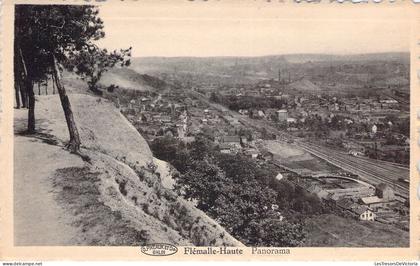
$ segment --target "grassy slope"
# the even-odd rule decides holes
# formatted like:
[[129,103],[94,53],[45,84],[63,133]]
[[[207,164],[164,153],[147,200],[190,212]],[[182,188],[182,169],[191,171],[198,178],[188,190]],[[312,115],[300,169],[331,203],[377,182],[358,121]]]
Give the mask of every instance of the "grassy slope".
[[[157,174],[152,168],[148,167],[153,160],[150,150],[145,141],[112,104],[94,96],[73,94],[70,99],[83,144],[82,151],[91,158],[91,162],[80,166],[56,164],[69,152],[63,149],[57,155],[47,154],[48,161],[37,161],[37,155],[32,158],[37,165],[49,165],[50,172],[42,173],[52,182],[55,198],[68,215],[66,222],[79,231],[71,244],[86,245],[134,245],[161,242],[183,245],[222,245],[237,246],[241,244],[229,235],[216,223],[189,203],[179,198],[171,191],[163,187]],[[49,150],[41,145],[51,145],[63,147],[68,135],[58,96],[41,96],[37,98],[36,112],[38,129],[42,134],[43,142],[36,152],[42,153]],[[25,118],[16,116],[17,131],[24,128]],[[38,136],[25,136],[26,143],[39,142]],[[25,168],[25,162],[16,159],[16,168]]]
[[[150,76],[140,74],[131,69],[127,68],[113,68],[103,74],[98,84],[100,86],[107,87],[111,85],[117,85],[121,88],[136,90],[141,91],[154,91],[160,88],[156,88],[156,85],[162,85],[160,80]],[[65,71],[63,74],[63,83],[66,87],[67,90],[73,93],[80,93],[84,94],[88,93],[88,87],[85,81],[83,81],[80,77],[73,73]],[[51,95],[53,85],[49,84],[49,92]],[[41,89],[43,94],[43,89]]]
[[144,76],[128,68],[120,69],[114,68],[116,69],[112,69],[104,74],[99,83],[103,86],[117,85],[122,88],[137,90],[144,91],[154,91],[156,88],[151,87],[145,79]]

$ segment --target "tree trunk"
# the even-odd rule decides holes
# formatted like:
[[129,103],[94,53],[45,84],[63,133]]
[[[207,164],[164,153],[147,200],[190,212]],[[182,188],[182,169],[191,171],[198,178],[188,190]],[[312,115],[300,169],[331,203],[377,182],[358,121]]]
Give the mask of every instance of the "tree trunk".
[[35,133],[35,96],[33,88],[33,83],[28,77],[26,78],[25,79],[25,90],[28,96],[28,103],[29,107],[28,114],[28,133],[33,134],[31,133]]
[[37,83],[38,87],[38,95],[41,95],[40,82]]
[[18,94],[17,97],[20,97],[21,107],[24,108],[28,108],[28,96],[26,92],[25,84],[25,80],[24,79],[22,80],[15,80],[15,83],[17,87],[17,91],[16,93]]
[[[21,60],[23,71],[23,86],[21,86],[21,90],[22,100],[27,107],[29,108],[28,113],[28,119],[27,130],[29,134],[35,133],[35,97],[33,89],[33,82],[28,72],[25,60],[24,59],[21,49],[19,49],[19,52]],[[22,91],[23,93],[25,95],[22,95]]]
[[55,56],[52,54],[53,66],[53,78],[55,81],[56,85],[60,98],[61,103],[65,116],[69,132],[70,140],[68,144],[68,147],[72,153],[79,153],[80,147],[80,139],[79,135],[74,119],[69,99],[66,93],[65,87],[61,84],[60,74]]
[[48,78],[45,79],[45,85],[44,83],[45,87],[45,94],[48,95]]
[[53,75],[51,76],[52,82],[53,92],[51,93],[55,94],[55,83]]
[[18,82],[19,81],[15,80],[14,85],[15,90],[16,106],[17,109],[20,109],[21,104],[20,101],[20,91],[19,87]]
[[29,99],[28,94],[26,90],[26,86],[21,84],[19,85],[20,89],[20,93],[22,102],[22,106],[23,108],[27,108],[29,107],[28,103]]
[[[29,100],[27,86],[26,82],[28,78],[28,74],[26,64],[24,59],[23,56],[22,50],[19,48],[18,47],[19,51],[20,63],[22,73],[18,74],[20,75],[19,79],[17,79],[19,88],[20,88],[20,93],[22,101],[22,104],[24,108],[28,108],[28,102]],[[22,77],[23,74],[23,79]]]

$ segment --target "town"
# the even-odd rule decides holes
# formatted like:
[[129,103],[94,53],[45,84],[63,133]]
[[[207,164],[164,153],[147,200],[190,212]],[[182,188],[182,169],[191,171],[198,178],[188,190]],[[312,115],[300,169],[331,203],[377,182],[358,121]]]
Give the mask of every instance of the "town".
[[[400,92],[397,88],[386,88],[387,94],[352,95],[328,93],[301,93],[295,88],[317,86],[307,80],[292,81],[277,79],[266,80],[250,85],[230,87],[209,85],[193,86],[186,84],[155,92],[118,89],[118,93],[108,93],[107,97],[111,98],[120,110],[145,138],[150,143],[159,138],[165,137],[174,138],[186,143],[191,143],[199,136],[204,137],[212,142],[221,154],[241,154],[259,162],[270,163],[278,168],[276,179],[287,181],[318,197],[327,207],[340,216],[365,221],[375,221],[386,224],[390,224],[407,231],[409,227],[408,174],[409,152],[409,113],[407,109],[408,95]],[[397,170],[385,173],[387,179],[360,174],[351,168],[347,168],[312,151],[316,145],[331,149],[350,160],[355,159],[371,163],[376,161]]]

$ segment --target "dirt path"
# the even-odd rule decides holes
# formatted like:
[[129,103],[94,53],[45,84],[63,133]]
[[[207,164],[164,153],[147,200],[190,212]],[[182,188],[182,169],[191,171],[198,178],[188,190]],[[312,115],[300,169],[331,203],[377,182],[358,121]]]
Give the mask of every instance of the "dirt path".
[[[83,166],[83,162],[80,158],[65,151],[59,146],[47,144],[40,139],[35,137],[15,136],[14,143],[14,154],[15,158],[14,173],[14,237],[15,245],[23,246],[40,245],[65,245],[74,244],[74,237],[77,236],[77,228],[71,226],[72,219],[72,215],[65,213],[55,200],[54,190],[51,179],[54,174],[56,169],[64,167],[75,166]],[[16,110],[15,123],[17,122],[24,111]]]

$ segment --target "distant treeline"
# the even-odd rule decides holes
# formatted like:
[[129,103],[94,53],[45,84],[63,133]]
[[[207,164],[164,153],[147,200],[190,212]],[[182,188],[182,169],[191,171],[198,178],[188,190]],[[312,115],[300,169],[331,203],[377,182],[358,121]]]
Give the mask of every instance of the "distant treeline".
[[213,92],[210,97],[210,100],[216,103],[219,103],[228,107],[229,109],[237,111],[241,109],[260,109],[273,108],[278,109],[282,108],[285,103],[285,101],[281,99],[278,99],[270,97],[248,96],[232,96],[234,95],[225,96],[218,93]]

